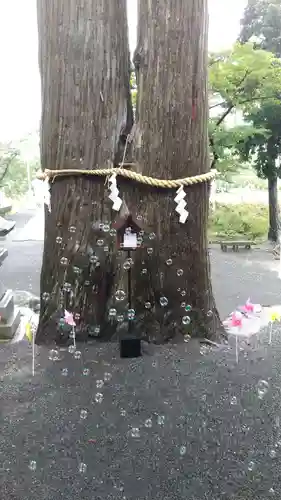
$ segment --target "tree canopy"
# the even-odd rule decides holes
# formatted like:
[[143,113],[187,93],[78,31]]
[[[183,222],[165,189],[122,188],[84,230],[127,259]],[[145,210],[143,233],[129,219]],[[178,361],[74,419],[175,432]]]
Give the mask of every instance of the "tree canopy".
[[[250,119],[250,113],[259,109],[262,103],[279,104],[279,97],[281,93],[281,65],[278,59],[271,53],[260,49],[256,49],[251,42],[243,44],[237,42],[231,50],[209,55],[209,73],[210,91],[215,102],[209,109],[213,116],[210,125],[210,140],[214,157],[213,163],[224,177],[228,177],[242,166],[239,156],[241,144],[252,136],[257,137],[261,141],[268,137],[264,124],[252,123]],[[240,110],[248,122],[242,120],[238,126],[230,127],[226,121],[231,113]]]
[[252,39],[256,46],[274,53],[277,57],[281,57],[281,32],[280,28],[281,24],[281,4],[280,0],[248,0],[248,4],[244,12],[243,18],[241,22],[240,42],[244,43]]
[[278,58],[273,54],[264,50],[256,50],[253,44],[249,42],[244,44],[236,43],[232,49],[227,51],[211,55],[209,62],[209,73],[210,89],[213,95],[222,98],[219,102],[210,107],[212,108],[219,107],[224,109],[218,122],[223,122],[228,114],[235,108],[239,108],[243,110],[248,109],[254,105],[260,105],[261,101],[274,100],[279,100],[281,93],[281,64]]

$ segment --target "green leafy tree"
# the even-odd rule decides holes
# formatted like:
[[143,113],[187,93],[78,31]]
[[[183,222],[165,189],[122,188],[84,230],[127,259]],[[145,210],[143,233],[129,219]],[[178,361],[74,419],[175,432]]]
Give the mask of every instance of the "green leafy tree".
[[[279,229],[279,221],[278,198],[277,181],[280,176],[279,160],[280,150],[281,122],[279,118],[281,110],[279,95],[277,98],[269,102],[267,101],[260,102],[258,106],[249,106],[246,112],[245,116],[253,121],[257,127],[266,127],[269,133],[263,140],[254,134],[251,140],[247,141],[246,148],[254,159],[254,162],[258,176],[268,179],[269,203],[269,231],[268,236],[270,240],[277,241]],[[272,61],[272,67],[279,69],[280,63],[279,59],[281,55],[281,4],[280,0],[249,0],[241,24],[240,42],[247,44],[248,40],[254,40],[254,47],[259,53],[261,48],[274,53],[277,59]],[[272,80],[272,85],[276,90],[276,82]]]
[[[0,147],[0,188],[8,198],[17,198],[25,194],[28,190],[28,180],[27,165],[20,156],[20,151],[17,149],[3,143]],[[34,177],[36,171],[39,167],[39,162],[35,160],[29,164],[30,177]]]
[[216,100],[214,104],[210,106],[210,110],[217,108],[221,111],[217,119],[217,126],[221,125],[232,111],[236,109],[246,110],[254,105],[260,105],[262,101],[267,101],[273,99],[278,101],[281,94],[281,65],[279,59],[271,53],[264,50],[256,50],[253,43],[246,43],[243,45],[237,42],[232,49],[216,54],[211,55],[209,61],[209,74],[210,92]]
[[269,206],[269,227],[268,238],[273,241],[278,241],[279,220],[278,199],[277,181],[281,174],[280,162],[281,148],[281,104],[273,103],[265,103],[259,108],[255,107],[252,111],[247,113],[246,116],[257,128],[262,126],[266,130],[266,134],[259,134],[255,133],[246,139],[242,147],[243,157],[248,160],[252,158],[258,177],[268,180]]
[[278,102],[281,86],[281,68],[279,60],[271,53],[263,50],[257,50],[251,42],[243,44],[237,42],[231,50],[209,55],[209,72],[210,92],[214,102],[210,107],[210,113],[214,116],[210,123],[209,132],[210,144],[213,155],[212,166],[218,169],[225,180],[230,180],[231,176],[243,167],[239,156],[240,146],[252,135],[264,137],[268,135],[261,123],[258,127],[245,122],[238,126],[229,127],[227,120],[234,111],[246,112],[260,106],[264,102]]
[[[266,129],[256,128],[252,125],[250,123],[228,128],[223,122],[218,127],[216,119],[211,119],[209,125],[209,133],[213,140],[213,146],[216,157],[216,168],[220,174],[220,179],[230,182],[234,174],[243,169],[249,166],[245,163],[241,162],[241,144],[245,144],[254,134],[257,137],[264,137],[267,133]],[[248,158],[244,157],[246,161]]]
[[257,47],[264,49],[273,53],[278,57],[281,57],[281,4],[280,0],[248,0],[248,4],[244,12],[243,18],[241,22],[240,42],[245,43],[252,39]]

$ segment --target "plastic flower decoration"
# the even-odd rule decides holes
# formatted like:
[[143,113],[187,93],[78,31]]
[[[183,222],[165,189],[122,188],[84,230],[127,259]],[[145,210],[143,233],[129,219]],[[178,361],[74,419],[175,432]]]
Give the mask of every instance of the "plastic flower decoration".
[[231,318],[231,326],[234,327],[242,327],[242,315],[239,311],[235,311],[237,312],[232,313]]
[[30,322],[27,322],[26,326],[25,327],[25,334],[29,342],[31,343],[33,338],[32,329]]
[[270,320],[271,322],[280,321],[281,317],[281,314],[277,311],[271,311],[270,316]]
[[75,320],[74,322],[73,314],[69,312],[66,310],[65,309],[64,317],[65,323],[70,326],[75,327],[76,325]]

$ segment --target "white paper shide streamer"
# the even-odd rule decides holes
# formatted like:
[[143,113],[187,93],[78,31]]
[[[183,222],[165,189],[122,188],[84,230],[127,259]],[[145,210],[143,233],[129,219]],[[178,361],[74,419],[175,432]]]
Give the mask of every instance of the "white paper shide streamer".
[[179,186],[181,187],[177,190],[177,194],[174,200],[177,204],[176,211],[179,215],[179,222],[183,224],[185,223],[189,215],[189,213],[186,209],[187,203],[185,199],[186,195],[185,191],[183,186]]
[[47,207],[49,212],[51,212],[51,202],[50,185],[48,177],[44,182],[44,203]]
[[108,181],[109,185],[109,189],[110,193],[109,196],[110,199],[113,203],[112,209],[118,213],[122,205],[122,200],[119,196],[119,191],[117,187],[117,184],[116,175],[113,174],[109,179]]

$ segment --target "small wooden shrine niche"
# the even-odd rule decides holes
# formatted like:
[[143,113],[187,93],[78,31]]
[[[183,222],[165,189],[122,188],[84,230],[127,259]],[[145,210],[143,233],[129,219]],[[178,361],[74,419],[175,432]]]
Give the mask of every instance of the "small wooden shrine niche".
[[115,222],[114,227],[117,232],[117,242],[118,248],[125,250],[136,250],[138,247],[138,240],[140,236],[141,231],[143,230],[140,222],[135,220],[137,219],[131,214],[120,218]]

